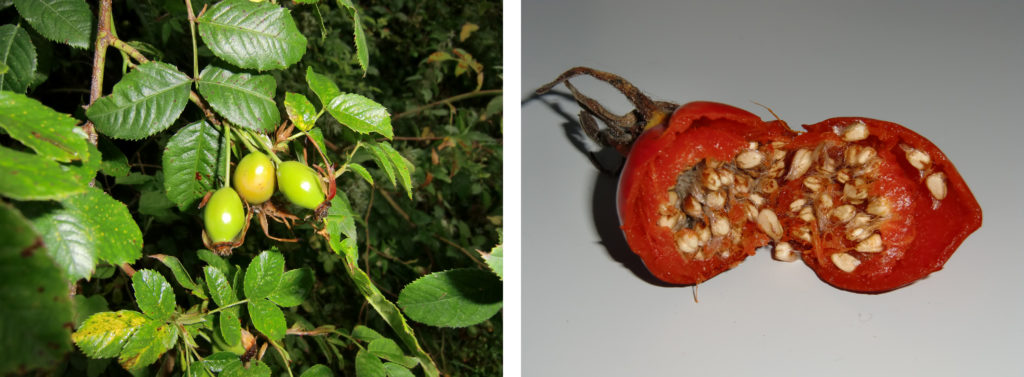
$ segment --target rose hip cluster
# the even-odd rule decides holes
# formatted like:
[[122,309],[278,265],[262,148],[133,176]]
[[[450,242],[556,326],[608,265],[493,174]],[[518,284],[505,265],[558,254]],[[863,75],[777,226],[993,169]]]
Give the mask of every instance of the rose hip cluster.
[[[805,127],[805,132],[792,131],[782,120],[765,121],[747,111],[719,103],[694,102],[683,105],[653,101],[619,76],[578,66],[539,90],[539,94],[563,82],[584,109],[579,118],[585,132],[600,144],[618,149],[627,156],[619,181],[617,206],[622,228],[630,248],[641,257],[649,271],[663,281],[676,284],[698,284],[738,265],[760,247],[773,244],[773,258],[783,261],[803,260],[822,280],[838,288],[858,292],[883,292],[906,286],[940,269],[966,237],[981,226],[982,214],[977,201],[947,156],[927,139],[896,123],[857,117],[833,118]],[[566,80],[582,73],[613,84],[638,108],[625,116],[615,115],[579,92]],[[601,119],[608,127],[600,129],[594,117]]]
[[[297,218],[275,207],[268,201],[274,193],[276,187],[288,201],[299,207],[316,211],[327,204],[326,190],[319,175],[307,165],[297,161],[285,161],[275,165],[267,155],[259,152],[251,152],[242,158],[235,168],[232,176],[234,188],[226,187],[216,190],[205,202],[203,217],[205,226],[204,241],[210,249],[222,254],[229,253],[231,249],[240,245],[251,216],[243,207],[243,200],[258,210],[261,216],[268,215],[290,219]],[[266,233],[266,219],[261,217],[261,223]],[[275,239],[284,241],[288,240],[271,237]]]

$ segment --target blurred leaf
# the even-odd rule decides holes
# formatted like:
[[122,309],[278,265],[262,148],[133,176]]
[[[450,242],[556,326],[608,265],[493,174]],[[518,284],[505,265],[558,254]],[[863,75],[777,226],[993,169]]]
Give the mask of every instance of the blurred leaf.
[[18,25],[2,25],[0,29],[0,63],[7,67],[0,75],[0,89],[20,93],[24,93],[33,81],[37,65],[37,59],[36,50],[27,32]]
[[414,375],[409,368],[399,364],[391,362],[384,363],[384,367],[388,377],[414,377]]
[[330,368],[324,365],[320,364],[316,364],[304,371],[299,377],[333,377],[334,375]]
[[272,69],[283,69],[299,61],[305,53],[307,41],[297,28],[288,10],[268,2],[253,2],[246,0],[224,0],[213,5],[197,19],[199,33],[206,44],[214,54],[229,63],[242,68],[262,71]]
[[91,188],[85,192],[63,200],[59,209],[49,211],[35,219],[36,227],[43,236],[51,255],[70,277],[75,278],[89,278],[98,259],[116,265],[133,262],[142,256],[142,234],[126,206],[99,189]]
[[459,38],[459,42],[463,42],[470,37],[473,33],[481,28],[476,24],[467,22],[462,27],[460,31]]
[[217,377],[270,377],[272,372],[270,368],[266,364],[259,360],[252,360],[247,369],[245,366],[240,360],[229,363]]
[[83,353],[92,358],[110,358],[119,355],[124,347],[134,334],[145,324],[150,321],[142,313],[128,310],[113,312],[103,312],[91,315],[71,337],[72,341],[81,349]]
[[300,305],[306,299],[312,288],[314,281],[313,271],[308,266],[300,269],[295,269],[285,272],[276,290],[267,298],[279,305],[285,307],[291,307]]
[[393,138],[393,131],[388,110],[378,103],[359,94],[347,93],[342,93],[329,101],[327,108],[328,112],[340,123],[361,134],[377,133],[389,139]]
[[441,327],[464,327],[483,322],[498,312],[502,306],[502,288],[500,280],[488,271],[472,269],[455,269],[430,274],[420,278],[406,286],[399,295],[398,303],[409,318],[425,324]]
[[353,330],[351,335],[355,338],[363,341],[368,343],[374,340],[384,338],[383,335],[372,329],[363,325],[357,325]]
[[84,322],[88,318],[95,314],[109,310],[108,304],[105,298],[99,294],[87,297],[81,294],[73,295],[73,320],[75,328],[79,328]]
[[414,368],[419,362],[414,358],[406,356],[396,342],[388,338],[381,338],[370,341],[366,349],[372,354],[382,359],[391,361],[402,365],[408,368]]
[[280,122],[280,114],[274,99],[277,83],[271,75],[252,75],[245,73],[235,73],[212,65],[206,67],[202,72],[197,83],[198,89],[214,110],[225,117],[234,124],[259,132],[272,132]]
[[94,22],[93,14],[85,0],[15,0],[14,4],[18,11],[39,34],[52,41],[67,44],[71,46],[83,49],[88,49],[90,45]]
[[[24,95],[0,90],[0,125],[9,135],[34,151],[41,156],[61,162],[68,162],[74,160],[83,160],[88,158],[87,140],[76,128],[77,120],[66,114],[57,112],[37,101]],[[4,27],[0,27],[1,34]]]
[[164,177],[164,186],[169,200],[177,204],[179,210],[184,211],[217,187],[217,180],[224,177],[226,168],[224,162],[228,155],[223,142],[223,134],[203,120],[189,125],[179,130],[167,143],[162,158]]
[[177,70],[175,66],[159,62],[151,62],[138,65],[135,69],[125,75],[113,88],[112,94],[99,98],[86,111],[88,118],[93,121],[98,131],[112,138],[136,140],[161,132],[170,126],[181,114],[189,98],[191,79]]
[[[44,200],[63,199],[84,192],[88,187],[73,176],[68,174],[68,168],[54,161],[33,154],[16,151],[5,147],[0,147],[0,173],[5,179],[0,180],[0,194],[15,200]],[[39,182],[46,182],[46,184],[39,184]]]
[[260,332],[272,340],[279,340],[284,337],[287,327],[284,315],[280,308],[272,302],[261,298],[259,299],[250,299],[247,306],[250,317],[255,328]]
[[278,252],[274,251],[263,251],[255,258],[251,262],[245,273],[244,286],[245,297],[251,300],[263,299],[267,297],[276,290],[283,276],[285,267],[285,261],[283,255]]
[[437,51],[430,54],[427,59],[427,62],[431,63],[454,59],[451,54],[443,51]]
[[386,377],[386,371],[383,364],[380,359],[366,351],[361,349],[357,353],[355,360],[355,365],[356,375],[359,377]]
[[136,300],[142,312],[154,320],[161,321],[168,319],[174,313],[175,307],[175,296],[172,288],[163,276],[154,270],[143,269],[136,272],[132,277],[132,284]]
[[5,307],[0,313],[0,349],[5,350],[0,358],[0,374],[53,367],[70,348],[68,342],[72,313],[68,290],[68,284],[46,253],[41,239],[33,229],[31,223],[9,204],[0,202],[0,273],[4,278],[0,284],[0,300]]

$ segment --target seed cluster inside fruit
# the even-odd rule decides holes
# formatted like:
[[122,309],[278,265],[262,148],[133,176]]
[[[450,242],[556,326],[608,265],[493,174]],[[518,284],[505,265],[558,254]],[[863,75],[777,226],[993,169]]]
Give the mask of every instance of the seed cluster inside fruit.
[[[781,142],[762,144],[752,142],[730,161],[704,160],[678,175],[675,185],[669,188],[665,200],[659,208],[657,224],[671,231],[680,256],[687,260],[723,259],[738,251],[745,231],[762,232],[775,242],[774,256],[776,260],[795,261],[798,254],[811,253],[847,273],[854,272],[862,262],[883,253],[888,243],[883,225],[894,215],[893,205],[887,197],[872,195],[879,182],[880,170],[885,162],[869,140],[870,132],[864,122],[855,122],[835,130],[841,142],[820,144],[812,148],[800,148]],[[941,201],[946,196],[946,179],[942,173],[932,171],[931,157],[924,152],[900,143],[899,150],[905,160],[900,162],[918,170],[921,182],[935,201]]]

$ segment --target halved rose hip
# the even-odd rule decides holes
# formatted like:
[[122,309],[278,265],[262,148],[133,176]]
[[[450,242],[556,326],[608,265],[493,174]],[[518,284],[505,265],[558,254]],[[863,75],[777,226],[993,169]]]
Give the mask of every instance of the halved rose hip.
[[[806,127],[807,133],[796,133],[780,120],[764,121],[753,114],[731,106],[709,102],[695,102],[680,106],[651,100],[619,76],[578,66],[537,91],[541,93],[563,81],[584,109],[579,116],[586,134],[602,145],[615,148],[628,157],[620,175],[617,209],[627,243],[657,278],[673,284],[697,284],[731,268],[755,252],[756,248],[774,243],[773,258],[793,262],[800,256],[822,280],[839,288],[859,292],[883,292],[910,284],[941,268],[965,238],[981,226],[981,208],[948,158],[927,139],[897,124],[865,118],[834,118]],[[577,91],[567,80],[582,73],[613,84],[638,108],[627,115],[617,116]],[[600,130],[593,117],[600,118],[608,127]]]

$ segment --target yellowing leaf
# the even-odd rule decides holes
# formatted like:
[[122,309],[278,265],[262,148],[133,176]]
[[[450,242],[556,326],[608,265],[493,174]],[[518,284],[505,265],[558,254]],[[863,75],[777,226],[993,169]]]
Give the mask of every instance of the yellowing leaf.
[[462,42],[469,38],[473,32],[479,30],[479,26],[473,23],[466,22],[462,27],[460,33],[460,42]]

